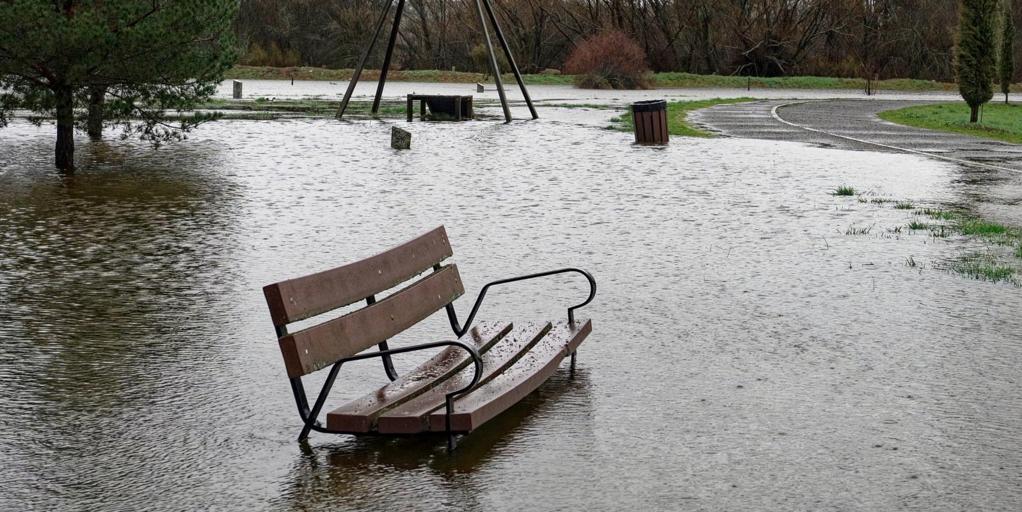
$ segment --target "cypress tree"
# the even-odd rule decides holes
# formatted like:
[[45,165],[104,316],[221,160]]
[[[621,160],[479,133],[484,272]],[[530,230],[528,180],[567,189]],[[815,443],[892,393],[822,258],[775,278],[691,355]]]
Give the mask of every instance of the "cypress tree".
[[[225,71],[235,61],[235,42],[231,26],[238,10],[238,0],[177,0],[157,2],[142,0],[0,0],[0,97],[0,127],[6,123],[13,108],[27,109],[57,118],[56,167],[63,172],[73,172],[74,132],[76,125],[95,135],[102,131],[103,114],[124,124],[126,133],[134,133],[154,143],[180,138],[182,133],[206,118],[187,119],[174,125],[168,122],[164,112],[184,109],[213,94]],[[77,122],[82,107],[92,107],[88,121]]]
[[998,0],[959,0],[959,25],[957,63],[957,70],[960,93],[971,109],[970,123],[978,122],[979,107],[992,99],[996,63],[995,22],[997,15]]
[[1009,96],[1011,84],[1014,77],[1015,68],[1014,63],[1014,51],[1015,29],[1013,15],[1012,0],[1004,0],[1001,47],[998,72],[1001,84],[1001,89],[1005,97],[1005,103],[1009,104]]

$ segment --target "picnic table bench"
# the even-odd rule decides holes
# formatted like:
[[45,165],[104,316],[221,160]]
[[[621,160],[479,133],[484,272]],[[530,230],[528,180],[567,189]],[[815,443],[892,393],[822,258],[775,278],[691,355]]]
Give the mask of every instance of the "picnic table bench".
[[[495,281],[483,286],[464,324],[459,323],[453,302],[465,293],[456,264],[442,264],[454,254],[443,225],[404,244],[370,258],[319,273],[275,283],[263,288],[303,427],[298,440],[305,440],[311,431],[328,433],[402,435],[433,432],[446,433],[449,451],[455,449],[455,434],[471,432],[535,390],[555,372],[564,358],[570,356],[574,372],[577,349],[592,330],[591,320],[576,319],[574,311],[592,302],[596,291],[595,279],[583,269],[567,268]],[[493,286],[567,273],[582,274],[590,287],[586,300],[567,309],[567,321],[529,323],[515,326],[510,322],[473,323],[488,290]],[[379,357],[390,382],[375,391],[327,413],[325,425],[318,419],[343,363]],[[455,338],[390,349],[388,340],[442,309],[446,311]],[[439,353],[400,377],[393,367],[392,355],[442,347]],[[364,307],[292,333],[288,325],[363,301]],[[330,372],[311,407],[302,380],[305,375],[328,368]],[[378,301],[375,296],[425,273],[424,277]]]
[[435,115],[439,114],[457,121],[474,118],[473,96],[449,95],[429,95],[407,94],[407,122],[413,122],[414,101],[420,102],[420,120],[426,120],[428,105],[429,112]]

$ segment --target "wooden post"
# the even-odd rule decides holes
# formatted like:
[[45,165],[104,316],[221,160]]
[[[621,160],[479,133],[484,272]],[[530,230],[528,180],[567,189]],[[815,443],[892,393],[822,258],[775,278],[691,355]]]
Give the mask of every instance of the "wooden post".
[[407,121],[412,123],[413,119],[413,114],[414,104],[413,97],[410,93],[407,97],[407,104],[406,108],[407,116]]
[[522,76],[505,37],[497,19],[490,4],[490,0],[483,0],[483,4],[490,20],[494,28],[498,41],[502,47],[514,75],[518,83],[533,119],[537,119],[539,117],[528,92]]
[[494,51],[483,7],[483,0],[476,0],[477,9],[483,33],[485,43],[487,47],[490,58],[491,68],[501,102],[507,124],[512,121],[512,116],[507,102],[506,93],[504,89],[498,63]]
[[342,119],[354,90],[356,86],[368,58],[374,48],[387,17],[393,4],[393,0],[388,0],[387,4],[377,23],[375,30],[369,45],[361,57],[359,62],[348,85],[345,95],[338,110],[337,119]]
[[233,80],[233,99],[242,99],[243,95],[243,83],[237,80]]

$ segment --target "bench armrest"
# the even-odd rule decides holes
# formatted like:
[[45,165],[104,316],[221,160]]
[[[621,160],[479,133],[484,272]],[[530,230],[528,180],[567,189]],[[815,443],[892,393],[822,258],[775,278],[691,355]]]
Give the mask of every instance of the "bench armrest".
[[576,268],[565,268],[494,281],[483,286],[476,300],[464,325],[458,327],[456,317],[453,313],[453,305],[447,306],[452,328],[459,337],[464,335],[470,328],[490,287],[498,285],[568,273],[578,273],[585,277],[589,283],[590,289],[587,299],[583,302],[568,308],[568,322],[574,325],[574,311],[591,303],[596,293],[596,282],[592,275],[584,270]]

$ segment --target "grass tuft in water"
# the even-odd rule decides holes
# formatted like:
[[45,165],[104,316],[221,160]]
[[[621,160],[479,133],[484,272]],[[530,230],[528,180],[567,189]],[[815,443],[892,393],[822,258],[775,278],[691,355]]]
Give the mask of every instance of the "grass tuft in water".
[[832,192],[832,195],[839,196],[852,196],[856,195],[856,191],[853,187],[849,186],[840,186]]
[[845,235],[868,235],[873,229],[874,225],[866,227],[859,227],[851,226],[846,230]]
[[914,205],[910,202],[905,201],[901,202],[897,202],[894,207],[896,208],[894,209],[905,210],[910,210],[914,208]]
[[989,236],[994,235],[1005,235],[1009,230],[1006,226],[1001,224],[990,222],[975,218],[963,219],[958,225],[958,229],[962,234],[967,235]]
[[921,222],[913,221],[908,224],[908,229],[913,230],[925,230],[930,229],[931,225]]
[[984,280],[994,282],[1007,282],[1018,284],[1015,278],[1016,270],[1011,267],[999,264],[987,257],[978,257],[974,256],[965,258],[952,264],[952,270],[962,275],[976,279]]
[[940,209],[924,208],[916,212],[936,220],[941,220],[948,221],[956,219],[961,215],[953,211]]

